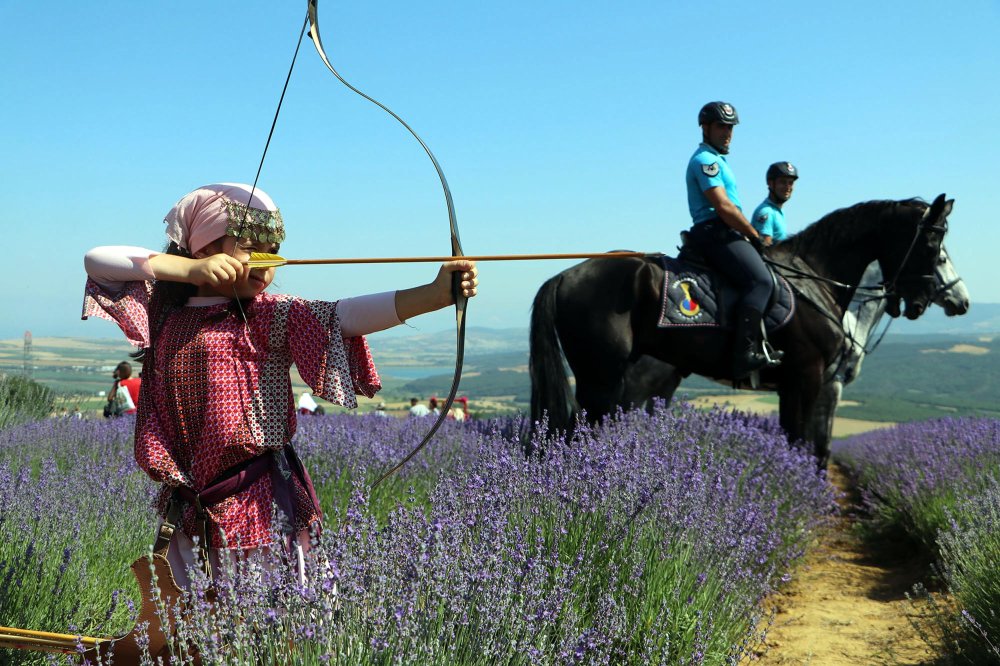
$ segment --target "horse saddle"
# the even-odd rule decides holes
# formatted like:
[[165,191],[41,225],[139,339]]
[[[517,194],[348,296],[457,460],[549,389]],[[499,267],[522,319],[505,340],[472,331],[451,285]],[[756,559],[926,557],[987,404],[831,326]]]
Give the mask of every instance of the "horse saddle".
[[[740,291],[724,276],[705,265],[672,257],[664,256],[659,259],[664,272],[661,309],[657,327],[714,327],[728,329],[733,327],[736,305],[740,299]],[[795,307],[795,300],[790,283],[768,266],[775,284],[768,307],[764,314],[765,329],[769,334],[782,328],[792,319]]]

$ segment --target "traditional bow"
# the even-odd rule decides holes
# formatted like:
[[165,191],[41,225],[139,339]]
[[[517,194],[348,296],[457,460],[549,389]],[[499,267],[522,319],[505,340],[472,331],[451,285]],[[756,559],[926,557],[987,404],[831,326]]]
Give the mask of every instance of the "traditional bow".
[[[453,257],[462,257],[463,253],[452,195],[442,168],[428,146],[404,120],[385,105],[361,91],[343,78],[332,65],[325,51],[320,34],[318,15],[318,0],[308,0],[308,11],[309,35],[321,59],[332,74],[350,90],[384,110],[408,130],[419,143],[431,161],[438,175],[444,194],[449,220],[451,251]],[[427,444],[443,423],[455,399],[461,378],[464,357],[467,299],[460,290],[461,273],[455,272],[452,278],[452,289],[455,300],[457,341],[456,360],[453,381],[446,400],[435,422],[419,444],[395,466],[381,475],[372,486],[373,489],[403,466]]]
[[[384,110],[404,127],[419,143],[431,161],[437,173],[444,193],[449,219],[451,250],[452,257],[462,257],[463,253],[452,196],[446,178],[440,165],[430,149],[409,124],[385,105],[366,94],[345,80],[332,65],[325,51],[320,34],[318,15],[318,0],[308,0],[307,15],[295,51],[264,150],[251,191],[251,201],[259,178],[264,159],[273,134],[282,103],[301,44],[303,35],[308,27],[308,33],[322,61],[333,75],[350,90]],[[372,486],[372,490],[389,476],[399,469],[427,444],[440,427],[454,401],[460,381],[464,359],[465,335],[465,316],[468,299],[461,293],[461,272],[454,272],[452,278],[452,288],[456,311],[457,346],[454,378],[446,400],[436,421],[420,443],[398,464],[380,476]]]

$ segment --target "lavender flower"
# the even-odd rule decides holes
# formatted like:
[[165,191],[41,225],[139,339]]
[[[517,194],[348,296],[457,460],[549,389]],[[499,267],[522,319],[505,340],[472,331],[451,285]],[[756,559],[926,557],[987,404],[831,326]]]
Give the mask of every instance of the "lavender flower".
[[[533,442],[546,458],[526,457],[518,437],[528,429],[519,417],[475,425],[446,422],[439,437],[400,473],[369,494],[369,484],[417,443],[423,431],[411,421],[336,414],[304,420],[294,443],[316,483],[326,516],[324,530],[309,552],[307,585],[300,587],[285,558],[277,530],[273,547],[231,565],[212,586],[196,570],[187,600],[165,609],[176,628],[171,650],[176,661],[195,650],[210,663],[467,664],[735,663],[757,646],[761,599],[779,585],[834,502],[830,488],[815,474],[812,458],[789,448],[773,420],[660,406],[653,414],[625,413],[598,427],[580,427],[570,443],[557,438]],[[128,433],[103,425],[42,422],[0,434],[0,563],[12,562],[29,589],[9,606],[0,601],[0,623],[50,629],[74,623],[88,632],[128,629],[127,607],[139,597],[120,576],[152,538],[155,518],[148,509],[154,489],[133,466]],[[72,613],[65,606],[36,617],[22,605],[65,563],[60,589],[96,592],[95,598]],[[63,525],[68,517],[84,526],[77,538]],[[15,557],[29,544],[45,538],[29,558]]]

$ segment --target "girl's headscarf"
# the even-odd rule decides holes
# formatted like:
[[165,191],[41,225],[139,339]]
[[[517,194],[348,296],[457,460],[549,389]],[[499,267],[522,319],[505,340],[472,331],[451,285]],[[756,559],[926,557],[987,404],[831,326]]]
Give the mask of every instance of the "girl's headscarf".
[[226,235],[241,238],[248,238],[254,241],[280,243],[286,238],[281,213],[267,194],[258,188],[252,191],[254,199],[250,200],[251,186],[243,184],[223,183],[203,186],[184,196],[170,211],[164,220],[167,226],[167,236],[181,247],[193,254],[217,239]]

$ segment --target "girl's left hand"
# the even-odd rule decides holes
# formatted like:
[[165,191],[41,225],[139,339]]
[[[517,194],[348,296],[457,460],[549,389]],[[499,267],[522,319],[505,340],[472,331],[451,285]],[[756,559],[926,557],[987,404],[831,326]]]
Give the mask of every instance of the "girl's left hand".
[[397,315],[400,321],[405,321],[412,317],[444,308],[455,303],[455,299],[452,288],[452,277],[457,274],[460,280],[459,289],[463,296],[470,298],[476,295],[479,282],[475,261],[461,259],[443,263],[434,281],[419,287],[396,291],[395,304]]
[[461,295],[468,298],[474,297],[477,293],[478,279],[478,270],[474,261],[466,260],[455,260],[443,264],[439,270],[438,275],[433,284],[438,288],[442,290],[442,294],[447,294],[445,305],[453,305],[455,300],[452,288],[454,274],[459,273],[461,281],[459,287]]

